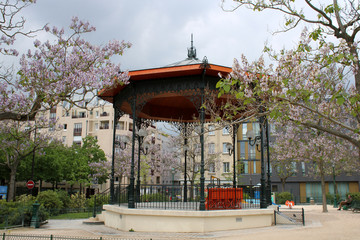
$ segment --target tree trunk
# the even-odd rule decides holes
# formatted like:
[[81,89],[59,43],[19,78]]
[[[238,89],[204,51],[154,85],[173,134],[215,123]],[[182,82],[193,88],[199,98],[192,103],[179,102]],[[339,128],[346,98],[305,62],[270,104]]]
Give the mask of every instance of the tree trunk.
[[282,192],[285,192],[285,186],[286,180],[285,179],[281,179],[282,188]]
[[321,170],[320,174],[321,176],[321,182],[322,198],[323,212],[328,212],[327,208],[326,195],[325,183],[325,179],[323,171]]
[[42,188],[42,182],[43,182],[41,178],[39,181],[38,193],[40,193]]
[[7,201],[15,201],[16,185],[16,175],[17,167],[13,166],[9,169],[11,169],[10,175],[9,188]]

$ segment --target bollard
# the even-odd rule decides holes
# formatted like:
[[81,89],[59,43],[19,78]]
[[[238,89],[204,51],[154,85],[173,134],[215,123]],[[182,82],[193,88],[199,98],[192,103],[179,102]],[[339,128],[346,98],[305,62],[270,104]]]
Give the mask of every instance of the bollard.
[[96,218],[96,195],[94,195],[94,200],[93,213],[93,218]]
[[41,227],[40,226],[40,223],[38,215],[39,211],[40,204],[36,201],[33,205],[33,211],[31,221],[30,227],[37,228]]

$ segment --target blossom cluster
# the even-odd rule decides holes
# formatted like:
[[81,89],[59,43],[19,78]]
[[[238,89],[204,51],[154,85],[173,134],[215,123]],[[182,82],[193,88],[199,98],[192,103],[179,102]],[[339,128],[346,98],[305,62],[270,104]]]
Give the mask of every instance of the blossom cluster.
[[129,78],[126,72],[121,72],[119,65],[112,62],[111,57],[117,55],[121,55],[125,49],[131,47],[130,43],[122,42],[114,40],[103,46],[94,45],[87,41],[82,36],[85,34],[96,30],[88,22],[84,22],[74,17],[70,26],[70,33],[66,35],[65,30],[47,26],[43,29],[55,37],[56,41],[52,42],[50,40],[43,42],[36,40],[34,42],[35,51],[30,50],[20,58],[20,69],[18,72],[18,77],[12,81],[6,81],[2,80],[0,86],[0,112],[7,113],[15,113],[21,115],[31,114],[41,108],[48,109],[63,101],[71,102],[70,106],[80,106],[80,103],[84,102],[85,96],[88,102],[97,96],[97,91],[118,84],[126,84]]

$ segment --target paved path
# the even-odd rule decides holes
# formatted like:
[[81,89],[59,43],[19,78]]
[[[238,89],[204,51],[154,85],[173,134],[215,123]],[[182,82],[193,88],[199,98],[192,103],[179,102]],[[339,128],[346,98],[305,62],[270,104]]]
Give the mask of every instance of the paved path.
[[227,240],[238,239],[245,240],[256,239],[277,240],[281,239],[302,240],[309,240],[313,239],[320,240],[351,240],[360,239],[360,213],[354,213],[350,211],[338,211],[328,204],[329,213],[322,213],[322,206],[317,205],[313,206],[303,206],[305,210],[305,216],[306,226],[292,225],[279,225],[270,227],[241,230],[225,231],[205,233],[155,233],[133,232],[125,232],[109,228],[103,225],[92,225],[82,224],[83,220],[50,220],[48,224],[42,226],[38,229],[28,228],[20,228],[6,231],[15,234],[47,235],[68,236],[98,237],[102,236],[105,239],[160,239],[223,239]]

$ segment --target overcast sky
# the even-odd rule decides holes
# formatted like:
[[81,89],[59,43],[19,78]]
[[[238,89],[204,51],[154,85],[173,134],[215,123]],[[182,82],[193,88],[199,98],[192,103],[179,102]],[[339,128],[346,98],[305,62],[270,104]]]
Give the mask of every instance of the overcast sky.
[[[239,9],[233,12],[224,12],[221,7],[221,0],[100,0],[37,0],[36,4],[27,8],[22,12],[31,28],[43,27],[46,23],[60,27],[67,27],[70,23],[72,17],[77,16],[82,20],[86,20],[96,27],[97,31],[87,37],[94,43],[103,44],[113,39],[129,41],[133,44],[132,48],[127,50],[123,57],[114,60],[121,64],[122,70],[132,70],[164,66],[187,58],[187,49],[190,45],[191,34],[194,33],[194,43],[199,60],[206,56],[210,63],[231,67],[234,58],[239,58],[243,54],[252,61],[260,57],[266,41],[275,48],[279,49],[285,46],[289,48],[297,42],[300,30],[275,35],[271,33],[279,29],[283,19],[279,14],[271,11],[260,13],[247,9]],[[226,8],[231,9],[232,1],[227,0]],[[45,34],[39,32],[38,37],[46,39]],[[31,46],[31,44],[23,44],[21,46]]]

